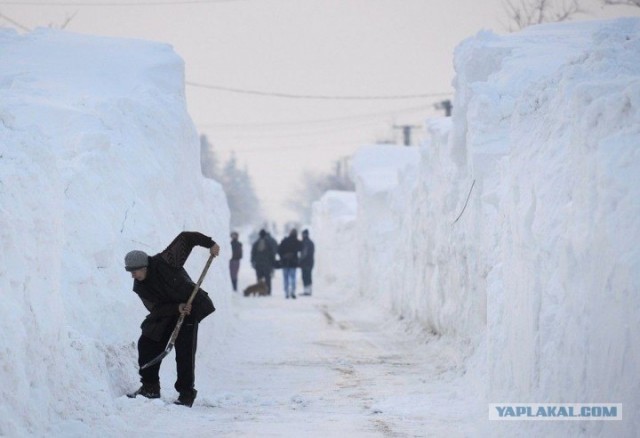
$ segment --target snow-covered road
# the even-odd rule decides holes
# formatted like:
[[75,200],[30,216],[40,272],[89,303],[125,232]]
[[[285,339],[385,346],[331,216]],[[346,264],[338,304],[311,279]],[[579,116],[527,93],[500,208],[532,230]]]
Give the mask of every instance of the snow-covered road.
[[484,406],[464,385],[460,370],[451,372],[459,359],[455,348],[440,341],[425,343],[424,337],[408,333],[402,326],[371,306],[355,302],[338,303],[329,298],[309,297],[286,300],[278,294],[268,298],[233,297],[237,319],[225,342],[227,346],[213,375],[203,375],[202,368],[197,374],[198,398],[192,409],[171,405],[175,395],[171,387],[172,381],[163,381],[163,400],[129,399],[122,397],[117,401],[123,427],[114,435],[141,436],[237,437],[242,436],[306,437],[351,436],[445,436],[449,437],[474,435],[477,425],[475,420]]

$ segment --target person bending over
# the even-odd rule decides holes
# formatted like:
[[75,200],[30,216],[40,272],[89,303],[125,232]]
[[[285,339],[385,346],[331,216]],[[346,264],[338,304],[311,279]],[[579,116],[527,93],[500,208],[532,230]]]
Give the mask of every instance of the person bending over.
[[[191,407],[197,394],[194,384],[195,380],[195,356],[197,345],[198,324],[207,316],[216,310],[206,291],[199,289],[191,305],[186,305],[195,285],[183,267],[194,246],[209,248],[210,254],[215,257],[219,255],[220,248],[210,237],[198,232],[181,232],[165,250],[153,256],[148,256],[145,252],[138,250],[131,251],[125,255],[125,268],[131,275],[134,280],[133,289],[149,312],[141,325],[141,335],[138,341],[138,362],[140,367],[152,360],[163,352],[180,315],[186,315],[183,324],[175,343],[177,374],[175,389],[180,393],[175,404]],[[138,395],[150,398],[160,398],[160,385],[159,376],[160,362],[139,371],[142,386],[136,391],[127,395],[132,399]]]

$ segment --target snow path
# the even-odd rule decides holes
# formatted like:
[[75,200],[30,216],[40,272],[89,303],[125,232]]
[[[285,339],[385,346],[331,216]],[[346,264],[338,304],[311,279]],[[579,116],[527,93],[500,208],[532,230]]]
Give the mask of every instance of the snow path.
[[[453,350],[435,342],[428,344],[404,332],[398,324],[386,319],[381,311],[356,303],[339,303],[315,297],[300,297],[296,300],[286,300],[279,294],[269,298],[245,298],[237,294],[233,299],[237,322],[225,340],[226,348],[219,358],[213,375],[203,375],[203,365],[196,374],[199,396],[192,409],[172,405],[175,395],[171,380],[163,379],[163,400],[129,399],[123,396],[116,400],[124,424],[117,436],[157,436],[222,437],[257,436],[265,437],[312,436],[402,437],[423,436],[469,436],[474,431],[470,413],[479,409],[455,372],[449,371],[456,354]],[[167,359],[173,363],[173,354]]]

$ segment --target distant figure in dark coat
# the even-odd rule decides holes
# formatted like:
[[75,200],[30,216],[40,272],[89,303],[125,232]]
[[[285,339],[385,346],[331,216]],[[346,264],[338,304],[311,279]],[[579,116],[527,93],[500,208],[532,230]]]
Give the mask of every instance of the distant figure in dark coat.
[[309,231],[305,229],[302,233],[302,247],[300,255],[299,264],[301,269],[304,291],[302,295],[311,296],[312,292],[312,271],[314,264],[314,258],[315,246],[309,237]]
[[[278,243],[274,237],[267,231],[266,232],[266,236],[265,236],[268,242],[275,257],[276,254],[277,256],[278,250]],[[275,266],[277,262],[276,262],[274,258],[274,263],[272,267],[272,271],[271,273],[272,277],[273,277]]]
[[229,264],[230,275],[234,292],[237,291],[238,274],[239,270],[240,262],[243,254],[242,249],[242,243],[238,241],[239,236],[237,232],[231,232],[231,243],[232,255]]
[[251,254],[251,263],[256,272],[257,281],[264,280],[267,286],[269,295],[271,294],[271,273],[273,269],[275,258],[275,254],[266,236],[267,234],[265,230],[261,230],[259,234],[259,239],[253,244]]
[[285,297],[288,298],[296,299],[295,291],[296,287],[296,269],[298,266],[299,261],[298,254],[302,248],[302,244],[297,237],[297,229],[292,229],[288,237],[284,238],[281,242],[278,249],[278,253],[280,257],[280,262],[283,272]]

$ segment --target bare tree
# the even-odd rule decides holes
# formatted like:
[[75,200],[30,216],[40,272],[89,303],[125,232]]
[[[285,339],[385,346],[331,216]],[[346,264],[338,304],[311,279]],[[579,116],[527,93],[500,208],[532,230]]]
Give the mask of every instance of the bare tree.
[[260,222],[262,218],[261,206],[248,170],[239,168],[235,155],[233,153],[221,170],[219,159],[213,145],[205,135],[200,135],[201,153],[201,170],[204,177],[215,180],[221,184],[226,195],[230,211],[230,222],[233,227],[247,225],[254,225]]
[[232,227],[237,227],[245,225],[254,225],[262,221],[262,216],[260,202],[255,191],[252,180],[247,169],[239,169],[235,155],[233,153],[230,158],[222,169],[221,176],[221,183],[226,194],[230,212],[230,223]]
[[[70,23],[77,14],[77,11],[70,15],[68,13],[65,18],[62,22],[58,23],[50,22],[48,25],[49,28],[64,30]],[[23,31],[27,32],[31,32],[32,29],[22,24],[0,12],[0,18]]]
[[16,27],[24,31],[29,32],[32,30],[11,18],[0,12],[0,19],[3,19],[11,24]]
[[49,26],[51,28],[63,30],[69,25],[73,18],[77,15],[78,11],[77,11],[70,15],[68,13],[62,23],[58,24],[54,23],[50,23]]
[[603,0],[604,5],[626,5],[640,7],[640,0]]
[[[516,31],[532,25],[550,22],[556,22],[565,21],[569,19],[577,13],[586,12],[580,7],[579,0],[505,0],[503,4],[504,8],[509,20],[507,27],[508,31]],[[640,0],[628,0],[631,1],[640,1]]]
[[216,180],[221,183],[221,176],[219,158],[213,145],[205,134],[200,135],[201,155],[201,170],[204,177]]
[[287,203],[288,207],[299,215],[300,220],[304,223],[310,222],[312,210],[312,203],[318,200],[327,190],[336,190],[351,191],[355,190],[355,186],[348,173],[347,159],[342,159],[335,162],[333,172],[329,173],[313,172],[305,172],[301,183],[298,189]]

